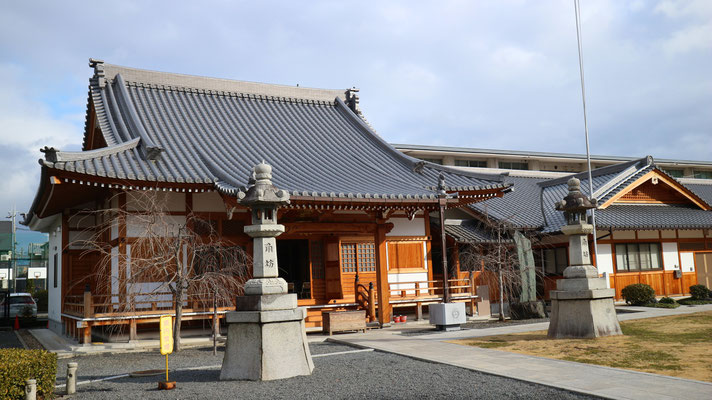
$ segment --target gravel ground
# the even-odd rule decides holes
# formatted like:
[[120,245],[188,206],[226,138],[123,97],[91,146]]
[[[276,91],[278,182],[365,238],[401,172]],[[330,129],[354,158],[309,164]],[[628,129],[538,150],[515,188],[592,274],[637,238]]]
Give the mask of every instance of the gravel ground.
[[[438,398],[459,399],[469,398],[488,399],[512,398],[517,399],[587,399],[594,398],[547,387],[484,374],[451,366],[425,362],[381,352],[363,352],[314,358],[315,368],[313,375],[278,381],[259,382],[237,381],[219,382],[219,368],[180,372],[180,368],[220,365],[222,361],[222,347],[217,356],[213,356],[210,348],[186,350],[168,357],[170,368],[179,370],[171,373],[171,379],[177,381],[177,390],[159,392],[156,388],[159,377],[123,378],[78,386],[78,393],[71,398],[134,399],[174,398],[183,399],[207,398],[334,399],[372,398],[387,399],[434,399]],[[156,369],[163,367],[164,359],[158,352],[109,355],[100,355],[61,360],[58,367],[58,384],[64,382],[67,362],[78,361],[78,381],[93,379],[139,370]],[[351,347],[326,342],[310,344],[312,355],[355,350]]]
[[0,348],[24,348],[13,330],[2,330],[0,333]]
[[29,349],[40,349],[44,350],[44,348],[40,342],[27,330],[26,329],[22,329],[18,331],[18,332],[22,338],[22,339]]

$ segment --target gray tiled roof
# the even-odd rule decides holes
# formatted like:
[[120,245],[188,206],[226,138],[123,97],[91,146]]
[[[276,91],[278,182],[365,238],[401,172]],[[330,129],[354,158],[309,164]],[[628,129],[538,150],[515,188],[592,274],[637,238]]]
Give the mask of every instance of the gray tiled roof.
[[[497,242],[497,238],[491,234],[488,230],[484,228],[483,224],[478,221],[470,220],[466,220],[446,219],[444,226],[447,235],[451,237],[460,243],[488,243]],[[433,226],[437,225],[437,221],[433,220],[431,222]]]
[[101,177],[153,182],[212,184],[219,190],[233,194],[244,188],[253,166],[263,160],[273,166],[273,182],[277,187],[288,190],[292,195],[331,198],[434,199],[439,173],[444,173],[447,185],[454,190],[478,190],[504,188],[508,186],[500,177],[479,175],[423,162],[402,154],[384,141],[346,103],[351,95],[345,90],[327,90],[243,82],[146,71],[93,62],[95,74],[90,81],[90,97],[97,111],[97,121],[108,147],[100,150],[74,153],[49,150],[50,156],[42,162],[47,167]]
[[[582,191],[588,195],[589,190],[587,173],[580,173],[554,179],[505,177],[505,182],[514,183],[514,193],[469,206],[478,213],[500,220],[506,220],[519,228],[536,228],[546,233],[558,232],[565,223],[563,213],[555,210],[554,204],[562,199],[568,192],[567,182],[573,175],[581,180]],[[683,205],[614,205],[596,211],[597,226],[601,228],[632,228],[641,229],[672,228],[687,229],[712,227],[712,212]],[[640,177],[657,168],[651,156],[640,159],[598,169],[592,171],[594,196],[603,204]],[[702,184],[683,184],[708,204],[712,204],[712,185]]]
[[712,227],[712,211],[706,211],[697,207],[676,205],[629,205],[613,205],[601,210],[596,211],[597,225],[602,228],[633,229],[699,229]]
[[547,180],[546,178],[532,178],[505,176],[503,181],[513,184],[513,191],[505,196],[498,198],[493,198],[483,202],[473,204],[470,206],[473,210],[482,215],[491,217],[498,220],[504,220],[520,228],[538,228],[544,225],[541,202],[541,189],[538,184]]
[[705,200],[708,204],[712,204],[712,184],[694,184],[686,183],[685,186],[698,196]]

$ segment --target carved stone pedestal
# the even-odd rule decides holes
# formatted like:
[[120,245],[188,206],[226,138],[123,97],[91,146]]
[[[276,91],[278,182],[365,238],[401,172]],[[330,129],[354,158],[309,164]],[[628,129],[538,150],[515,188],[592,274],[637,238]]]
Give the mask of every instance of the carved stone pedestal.
[[264,311],[239,311],[228,313],[226,319],[228,326],[228,340],[220,376],[220,380],[271,380],[288,378],[301,375],[310,375],[314,368],[306,337],[304,322],[306,313],[304,308],[294,308],[278,310],[269,310],[270,303],[282,305],[293,302],[296,307],[296,295],[246,296],[238,299],[238,303],[246,297],[270,297],[270,299],[255,299],[243,300],[247,303],[251,302],[259,309],[268,309]]
[[289,194],[274,187],[271,182],[271,167],[262,163],[254,168],[254,183],[247,192],[238,194],[239,203],[251,207],[252,225],[244,226],[244,231],[253,238],[253,277],[244,286],[245,296],[237,297],[236,311],[227,314],[228,334],[224,359],[220,376],[220,380],[273,380],[311,374],[314,368],[306,336],[305,323],[306,309],[297,307],[297,294],[287,294],[287,282],[279,274],[275,237],[284,232],[284,226],[277,223],[277,207],[289,204]]
[[604,278],[598,278],[596,269],[592,266],[579,267],[570,267],[565,270],[565,279],[557,281],[557,290],[550,293],[552,303],[551,318],[548,334],[549,338],[592,338],[622,334],[614,306],[613,300],[615,293],[615,289],[607,289]]
[[589,250],[588,235],[594,234],[594,226],[587,221],[587,210],[596,208],[595,199],[590,200],[580,192],[580,180],[573,178],[568,181],[569,193],[562,201],[556,203],[556,209],[564,212],[567,222],[561,229],[562,233],[569,236],[569,266],[564,271],[564,279],[557,281],[557,290],[550,293],[552,304],[551,319],[548,334],[549,338],[591,338],[622,334],[614,306],[613,300],[615,293],[614,289],[608,289],[604,278],[599,278],[597,269],[591,265]]

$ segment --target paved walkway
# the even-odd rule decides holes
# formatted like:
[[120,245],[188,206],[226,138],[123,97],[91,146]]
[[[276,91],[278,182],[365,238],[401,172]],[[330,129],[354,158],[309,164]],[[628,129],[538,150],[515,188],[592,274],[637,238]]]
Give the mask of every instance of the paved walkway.
[[18,336],[14,330],[2,330],[0,333],[0,348],[23,348],[22,342],[20,340]]
[[[508,327],[468,330],[411,336],[400,335],[397,327],[380,330],[373,330],[364,334],[333,335],[329,340],[366,348],[370,348],[428,361],[452,365],[468,369],[598,396],[617,399],[703,399],[708,400],[712,398],[712,383],[703,382],[633,371],[551,359],[448,343],[444,342],[450,340],[548,329],[548,322]],[[683,306],[677,309],[659,309],[639,307],[624,307],[636,313],[619,313],[619,321],[692,313],[712,310],[712,305],[691,307]]]

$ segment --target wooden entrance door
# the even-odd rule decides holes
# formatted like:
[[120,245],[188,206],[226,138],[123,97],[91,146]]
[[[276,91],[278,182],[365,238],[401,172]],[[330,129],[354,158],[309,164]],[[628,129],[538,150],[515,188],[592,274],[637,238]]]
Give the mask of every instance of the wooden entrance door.
[[697,272],[698,284],[706,285],[709,289],[712,285],[712,252],[695,252],[695,267]]

